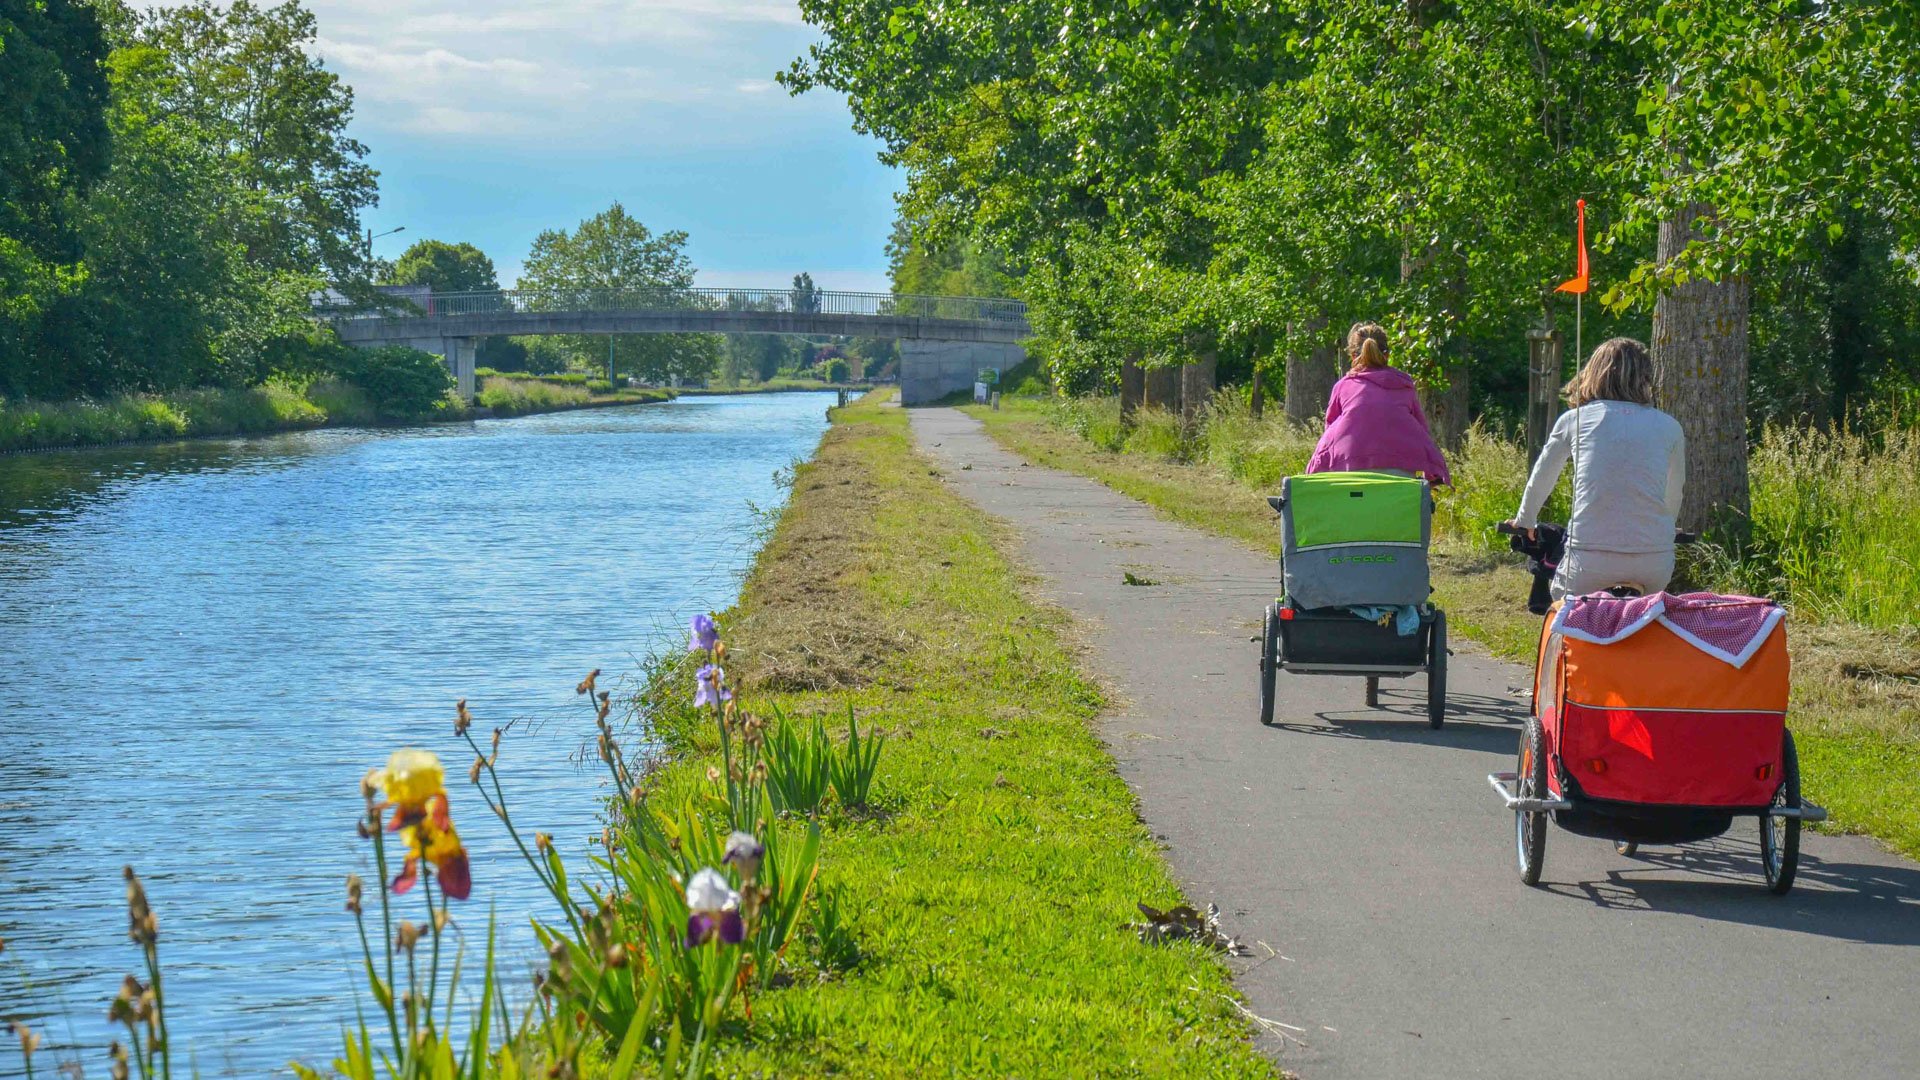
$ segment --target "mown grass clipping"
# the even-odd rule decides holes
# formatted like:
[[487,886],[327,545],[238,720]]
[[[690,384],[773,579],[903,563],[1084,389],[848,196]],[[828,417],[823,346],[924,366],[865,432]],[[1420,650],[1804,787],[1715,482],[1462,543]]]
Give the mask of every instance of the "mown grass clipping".
[[[790,716],[821,715],[840,732],[851,704],[863,728],[887,734],[871,811],[829,818],[819,887],[831,895],[850,940],[829,945],[818,925],[808,929],[825,975],[756,998],[748,1036],[721,1048],[716,1075],[1192,1077],[1273,1076],[1273,1067],[1252,1047],[1222,961],[1194,944],[1145,945],[1120,925],[1137,917],[1135,903],[1178,903],[1178,889],[1091,725],[1102,701],[1062,643],[1063,616],[1024,599],[1024,581],[1006,556],[1003,528],[946,490],[911,446],[905,412],[866,400],[840,410],[812,461],[796,470],[789,504],[722,628],[750,708],[777,706]],[[711,740],[699,730],[660,733],[678,757],[660,781],[665,790],[710,784]]]

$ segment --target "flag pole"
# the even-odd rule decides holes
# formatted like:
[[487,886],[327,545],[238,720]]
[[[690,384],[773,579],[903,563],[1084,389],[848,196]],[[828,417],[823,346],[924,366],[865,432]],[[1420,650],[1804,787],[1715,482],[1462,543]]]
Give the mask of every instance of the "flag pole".
[[1584,292],[1576,293],[1576,348],[1574,358],[1576,372],[1583,361],[1582,344],[1582,316]]

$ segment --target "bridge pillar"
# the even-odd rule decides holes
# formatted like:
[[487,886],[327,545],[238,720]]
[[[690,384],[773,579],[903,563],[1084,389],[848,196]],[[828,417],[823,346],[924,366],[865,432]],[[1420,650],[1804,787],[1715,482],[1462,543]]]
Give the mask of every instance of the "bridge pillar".
[[905,339],[899,342],[901,402],[906,405],[930,403],[957,391],[970,390],[982,368],[993,368],[1003,373],[1025,360],[1025,351],[1020,345],[988,343]]

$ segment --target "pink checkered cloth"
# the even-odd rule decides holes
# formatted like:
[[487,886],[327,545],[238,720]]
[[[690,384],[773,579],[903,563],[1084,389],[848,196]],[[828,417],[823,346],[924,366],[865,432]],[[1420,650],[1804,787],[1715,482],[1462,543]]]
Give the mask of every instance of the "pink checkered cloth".
[[1641,597],[1617,598],[1604,592],[1566,599],[1557,613],[1552,630],[1568,637],[1604,645],[1620,641],[1657,621],[1696,648],[1739,669],[1762,646],[1786,612],[1770,599],[1700,593],[1677,595],[1661,592]]

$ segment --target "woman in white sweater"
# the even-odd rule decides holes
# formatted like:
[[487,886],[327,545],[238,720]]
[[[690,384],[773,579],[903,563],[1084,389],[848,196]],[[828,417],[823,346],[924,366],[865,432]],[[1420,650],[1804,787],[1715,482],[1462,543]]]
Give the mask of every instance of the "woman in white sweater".
[[1564,391],[1572,408],[1560,415],[1532,471],[1513,525],[1530,530],[1569,459],[1573,462],[1572,510],[1567,532],[1567,551],[1551,584],[1552,596],[1583,595],[1624,584],[1649,593],[1665,589],[1673,574],[1675,521],[1681,507],[1685,472],[1684,436],[1677,421],[1651,404],[1653,393],[1652,365],[1646,345],[1632,339],[1616,337],[1600,345]]

